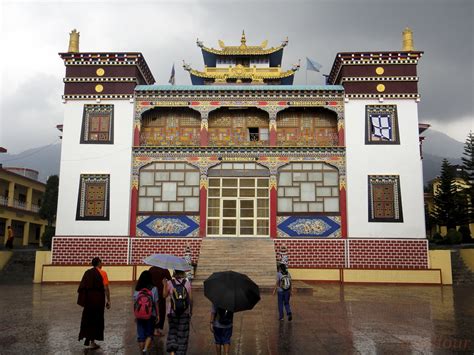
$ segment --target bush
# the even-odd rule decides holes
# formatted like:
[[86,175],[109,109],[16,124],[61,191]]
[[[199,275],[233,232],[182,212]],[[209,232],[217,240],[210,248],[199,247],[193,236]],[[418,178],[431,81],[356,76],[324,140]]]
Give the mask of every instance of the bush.
[[460,227],[459,227],[458,231],[461,233],[462,237],[462,242],[465,243],[473,243],[474,241],[471,236],[469,226],[464,225]]
[[445,244],[445,238],[438,232],[437,232],[433,235],[432,240],[433,242],[437,244]]
[[45,229],[45,231],[41,237],[42,242],[44,247],[51,249],[52,239],[55,234],[55,227],[47,226]]
[[456,244],[460,244],[462,240],[462,234],[458,231],[454,229],[449,229],[447,233],[446,238],[451,245]]

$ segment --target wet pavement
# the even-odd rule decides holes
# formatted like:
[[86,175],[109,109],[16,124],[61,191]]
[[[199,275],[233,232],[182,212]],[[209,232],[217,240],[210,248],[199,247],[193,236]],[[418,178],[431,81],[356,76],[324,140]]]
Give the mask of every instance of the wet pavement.
[[[371,286],[328,284],[315,284],[313,294],[296,294],[291,301],[294,318],[292,322],[277,320],[277,298],[269,294],[263,294],[261,301],[254,310],[235,314],[231,354],[440,354],[462,353],[472,354],[474,350],[474,287],[406,286]],[[77,339],[82,309],[76,305],[76,295],[77,285],[68,284],[64,285],[0,285],[0,354],[84,354],[83,346]],[[106,312],[105,342],[101,342],[101,348],[88,354],[138,354],[131,298],[132,286],[111,284],[112,309]],[[210,304],[201,291],[196,291],[188,354],[214,354],[213,336],[209,330],[209,312]],[[155,339],[152,354],[164,354],[164,338]]]

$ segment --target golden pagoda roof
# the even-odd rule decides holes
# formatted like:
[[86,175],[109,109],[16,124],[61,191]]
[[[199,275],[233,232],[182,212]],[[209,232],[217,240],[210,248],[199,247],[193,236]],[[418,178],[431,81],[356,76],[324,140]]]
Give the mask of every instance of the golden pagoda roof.
[[197,40],[197,45],[205,51],[213,54],[220,55],[268,55],[276,52],[284,48],[288,43],[288,39],[282,42],[281,46],[267,48],[268,42],[267,40],[263,41],[260,45],[254,46],[248,46],[246,43],[246,38],[244,30],[241,37],[241,44],[237,46],[226,46],[224,42],[221,40],[218,41],[220,49],[211,48],[204,46],[202,41]]
[[295,74],[295,72],[299,69],[299,65],[294,65],[290,70],[282,71],[280,67],[261,68],[253,67],[246,67],[239,65],[232,67],[230,66],[227,68],[205,67],[204,71],[200,71],[193,69],[185,63],[183,66],[185,70],[189,71],[191,75],[202,78],[210,79],[214,79],[217,81],[225,81],[228,79],[250,79],[257,82],[266,79],[279,79],[289,77]]

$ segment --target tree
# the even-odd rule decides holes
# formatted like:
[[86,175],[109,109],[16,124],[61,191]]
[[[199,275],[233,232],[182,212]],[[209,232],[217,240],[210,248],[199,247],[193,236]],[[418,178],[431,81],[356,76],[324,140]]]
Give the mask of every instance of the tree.
[[59,178],[57,175],[53,175],[48,178],[46,185],[46,189],[43,196],[42,200],[42,204],[39,213],[40,217],[47,220],[49,228],[52,226],[56,219],[57,210],[58,192]]
[[447,229],[456,228],[457,220],[457,205],[456,207],[457,194],[456,187],[454,183],[454,175],[453,170],[447,159],[443,159],[439,186],[437,191],[434,191],[434,207],[432,212],[432,216],[438,225],[447,227]]
[[464,191],[468,206],[467,209],[468,223],[474,223],[474,135],[471,131],[467,136],[464,147],[463,157],[461,157],[463,170],[462,176],[466,183],[467,187]]

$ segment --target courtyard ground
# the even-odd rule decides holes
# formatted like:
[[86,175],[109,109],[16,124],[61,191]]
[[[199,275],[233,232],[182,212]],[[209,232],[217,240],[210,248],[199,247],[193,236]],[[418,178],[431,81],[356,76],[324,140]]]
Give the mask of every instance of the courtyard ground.
[[[292,322],[277,320],[276,296],[265,294],[254,310],[235,314],[231,354],[427,354],[474,353],[474,287],[426,286],[312,284],[313,294],[296,294],[291,300],[294,317]],[[25,285],[1,284],[0,289],[0,354],[81,354],[85,352],[82,345],[77,339],[82,309],[76,305],[77,284],[47,285]],[[111,284],[112,308],[106,312],[105,342],[101,342],[101,348],[88,354],[138,354],[131,299],[132,285],[121,285]],[[209,314],[210,304],[201,291],[196,291],[188,354],[213,354],[214,347],[209,329]],[[165,338],[155,339],[153,354],[163,354]]]

